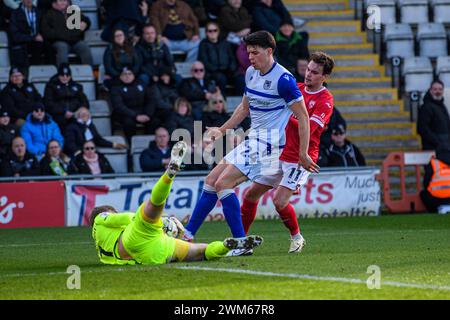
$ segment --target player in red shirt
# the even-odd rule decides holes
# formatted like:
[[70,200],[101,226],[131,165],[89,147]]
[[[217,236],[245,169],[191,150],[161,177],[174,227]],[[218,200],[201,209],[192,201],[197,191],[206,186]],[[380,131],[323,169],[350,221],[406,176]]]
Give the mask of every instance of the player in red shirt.
[[[273,200],[276,209],[286,227],[290,230],[291,242],[289,253],[299,253],[305,244],[305,240],[301,235],[295,211],[289,200],[293,193],[307,182],[310,172],[299,166],[299,147],[298,120],[292,115],[286,127],[286,144],[280,157],[278,172],[274,175],[261,176],[255,180],[250,188],[246,193],[241,209],[243,223],[246,234],[256,215],[258,201],[263,194],[272,188],[276,188]],[[305,83],[297,83],[304,97],[306,106],[310,117],[310,140],[308,153],[314,162],[317,162],[319,154],[320,137],[330,119],[333,109],[333,96],[323,84],[331,75],[334,65],[333,59],[327,54],[320,52],[316,52],[311,55],[305,76]],[[245,255],[245,252],[233,251],[234,255]]]

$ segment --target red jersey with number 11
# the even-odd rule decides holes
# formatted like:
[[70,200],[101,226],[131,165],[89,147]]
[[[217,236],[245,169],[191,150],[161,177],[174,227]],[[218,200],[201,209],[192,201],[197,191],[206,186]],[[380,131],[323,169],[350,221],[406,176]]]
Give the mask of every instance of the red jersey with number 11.
[[[317,162],[319,155],[319,148],[321,135],[329,121],[333,110],[333,96],[326,87],[316,92],[311,92],[307,91],[304,83],[297,83],[298,86],[304,98],[305,103],[310,119],[310,139],[308,153],[311,158],[314,162]],[[297,118],[292,114],[286,127],[286,143],[280,158],[280,160],[291,163],[298,163],[299,159],[299,145],[298,122]]]

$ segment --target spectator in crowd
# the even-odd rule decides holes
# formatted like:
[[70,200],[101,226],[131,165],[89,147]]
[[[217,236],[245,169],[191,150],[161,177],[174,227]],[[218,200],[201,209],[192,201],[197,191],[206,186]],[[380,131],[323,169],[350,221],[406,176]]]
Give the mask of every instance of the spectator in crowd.
[[120,84],[112,88],[111,93],[111,100],[113,111],[113,118],[121,124],[129,144],[131,141],[131,137],[136,134],[136,129],[138,124],[143,125],[146,133],[150,133],[159,120],[154,118],[155,112],[155,105],[148,89],[142,81],[136,80],[133,71],[127,67],[124,67],[120,76]]
[[346,131],[347,125],[346,121],[336,107],[334,107],[333,110],[330,120],[325,130],[322,134],[321,136],[320,147],[322,149],[328,149],[328,148],[332,143],[332,137],[331,139],[333,129],[338,127],[343,128],[344,132]]
[[325,154],[320,158],[319,165],[325,167],[357,167],[366,165],[365,159],[360,151],[356,146],[346,139],[346,133],[345,129],[342,125],[338,125],[338,126],[332,129],[332,143],[330,147],[325,150]]
[[190,6],[194,13],[197,18],[199,25],[200,26],[204,27],[208,19],[208,16],[205,8],[203,4],[204,0],[182,0],[185,2]]
[[32,113],[28,115],[25,123],[21,128],[21,135],[25,141],[29,152],[40,160],[43,157],[47,149],[47,146],[50,140],[57,140],[63,147],[64,140],[58,125],[53,120],[51,116],[45,112],[45,108],[43,104],[34,104]]
[[252,18],[248,11],[242,4],[242,0],[228,0],[226,4],[221,8],[219,16],[218,21],[221,27],[223,33],[227,40],[239,46],[242,38],[249,34],[251,30]]
[[439,80],[434,80],[424,98],[424,104],[419,108],[417,126],[417,130],[422,140],[422,146],[423,150],[435,150],[442,145],[446,145],[450,143],[450,119],[448,111],[444,102],[444,84]]
[[106,18],[104,30],[101,36],[104,41],[113,42],[113,30],[119,28],[124,30],[127,39],[134,43],[138,38],[140,36],[142,27],[148,20],[149,8],[147,1],[143,0],[103,0],[102,4],[105,10]]
[[32,112],[34,104],[42,102],[42,98],[33,84],[27,82],[23,72],[18,67],[11,67],[9,74],[9,81],[6,87],[1,91],[1,103],[4,109],[8,111],[12,122],[15,122],[19,127],[23,124],[28,114]]
[[122,69],[126,66],[130,68],[135,75],[139,75],[142,63],[140,56],[132,45],[126,38],[124,31],[120,29],[116,29],[113,34],[114,38],[113,42],[106,50],[104,54],[105,76],[105,86],[109,89],[118,83]]
[[92,57],[90,49],[87,43],[83,39],[85,31],[89,29],[90,25],[90,20],[85,15],[81,14],[81,21],[80,28],[69,29],[67,26],[67,22],[68,16],[67,9],[69,5],[69,0],[52,0],[52,9],[48,10],[42,18],[41,27],[41,31],[45,41],[48,41],[56,51],[56,65],[60,65],[62,63],[68,63],[69,57],[69,53],[72,51],[78,55],[82,64],[87,64],[92,65]]
[[192,138],[194,135],[194,120],[191,114],[192,109],[191,105],[187,99],[182,96],[175,101],[174,106],[174,111],[171,115],[170,119],[168,122],[168,130],[170,134],[177,129],[183,129],[188,130]]
[[39,174],[39,163],[37,159],[31,154],[27,151],[27,147],[25,141],[22,137],[18,136],[13,139],[11,146],[11,151],[6,158],[2,161],[1,166],[1,176],[6,177],[36,176],[40,175]]
[[166,126],[166,121],[170,116],[173,110],[173,106],[175,102],[179,95],[177,89],[172,68],[168,67],[160,68],[159,81],[151,86],[149,89],[150,90],[150,94],[153,98],[152,100],[156,114],[156,117],[161,121],[160,126]]
[[308,60],[309,58],[308,42],[309,36],[307,32],[301,32],[299,33],[295,31],[294,25],[290,17],[283,21],[278,31],[275,36],[276,42],[276,53],[277,61],[286,68],[292,72],[296,69],[298,59]]
[[52,140],[48,143],[47,150],[45,156],[41,159],[40,164],[40,174],[46,176],[67,176],[69,172],[74,170],[73,164],[68,156],[63,153],[61,146],[57,140]]
[[47,112],[52,116],[54,120],[59,126],[62,132],[64,132],[67,125],[69,123],[74,119],[74,114],[79,108],[84,107],[89,108],[89,102],[83,91],[83,86],[79,83],[75,82],[72,78],[71,70],[69,64],[64,63],[59,66],[57,74],[52,77],[46,85],[44,97],[44,102],[47,108]]
[[[18,9],[22,2],[22,0],[0,0],[0,3],[2,3],[2,6],[0,7],[2,15],[0,20],[4,20],[5,25],[7,25],[10,23],[10,19],[13,11],[17,9]],[[32,0],[33,5],[36,6],[37,4],[37,0]]]
[[234,83],[237,75],[237,64],[234,52],[230,43],[225,40],[220,38],[220,32],[219,23],[211,21],[206,24],[206,38],[200,41],[198,60],[204,64],[206,72],[206,75],[215,80],[215,81],[224,94],[227,83]]
[[203,113],[202,123],[204,131],[208,127],[221,127],[230,117],[227,112],[227,108],[226,103],[222,95],[218,94],[213,97],[209,102]]
[[148,148],[144,150],[141,154],[140,159],[140,164],[143,172],[164,171],[167,167],[170,161],[171,153],[171,147],[169,143],[170,139],[169,132],[164,128],[161,127],[156,130],[155,135],[155,141],[151,141]]
[[158,34],[167,45],[171,52],[176,51],[181,51],[187,54],[186,61],[189,62],[193,62],[197,59],[198,53],[198,47],[200,42],[198,21],[195,15],[189,5],[182,1],[178,0],[161,0],[153,3],[151,10],[151,20],[155,27]]
[[114,170],[106,157],[102,154],[96,151],[96,147],[95,143],[91,140],[84,142],[83,147],[83,151],[76,156],[73,163],[74,167],[73,171],[68,172],[71,174],[97,175],[102,174],[110,174],[115,173]]
[[304,83],[305,79],[305,76],[308,64],[308,59],[300,58],[296,60],[296,67],[293,74],[296,79],[297,82]]
[[171,68],[174,73],[175,69],[174,60],[167,45],[163,42],[160,39],[157,35],[155,27],[150,24],[143,27],[142,37],[140,41],[136,46],[136,49],[140,55],[142,63],[141,73],[142,72],[140,77],[145,83],[150,84],[158,81],[160,72],[162,68]]
[[[34,5],[32,0],[23,0],[19,7],[12,12],[9,28],[10,50],[11,63],[19,67],[27,67],[31,64],[38,64],[42,63],[42,55],[44,51],[44,40],[40,32],[41,11]],[[31,59],[28,58],[30,54]]]
[[275,35],[279,29],[282,22],[291,19],[290,15],[288,11],[284,5],[281,0],[260,0],[256,2],[252,12],[253,20],[253,26],[254,31],[265,30]]
[[114,142],[114,143],[105,139],[99,134],[95,125],[92,120],[91,115],[88,109],[84,107],[80,107],[75,113],[76,121],[69,124],[65,132],[65,149],[68,155],[72,157],[82,153],[83,144],[87,141],[92,140],[97,146],[102,147],[120,149],[125,149],[126,145]]
[[204,4],[207,15],[208,16],[210,20],[216,20],[220,13],[221,8],[226,4],[226,0],[207,0],[209,1],[205,1]]
[[10,122],[10,118],[8,113],[6,110],[0,109],[0,163],[7,156],[10,150],[12,140],[17,136],[19,136],[19,131],[18,127],[11,123]]
[[212,79],[205,77],[205,68],[202,62],[197,61],[192,64],[191,69],[191,73],[192,77],[184,79],[183,80],[180,85],[179,91],[180,95],[188,99],[192,106],[192,112],[194,120],[201,120],[202,116],[202,111],[214,94],[221,93],[220,88],[216,84],[216,82]]
[[236,50],[236,56],[238,64],[237,74],[238,74],[237,78],[236,79],[235,90],[237,95],[241,95],[244,93],[245,85],[245,76],[247,68],[251,65],[248,55],[246,45],[244,41],[242,41],[239,45]]
[[441,144],[436,150],[436,156],[433,156],[429,164],[425,166],[424,185],[424,189],[421,191],[420,196],[424,204],[429,212],[450,213],[450,145],[445,145]]

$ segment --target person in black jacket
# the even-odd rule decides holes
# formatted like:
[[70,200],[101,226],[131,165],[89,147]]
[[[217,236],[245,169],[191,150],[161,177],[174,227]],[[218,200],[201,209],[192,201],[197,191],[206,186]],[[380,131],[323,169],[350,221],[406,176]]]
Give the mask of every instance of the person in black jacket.
[[40,174],[46,176],[67,176],[69,172],[73,172],[74,166],[70,158],[62,152],[61,146],[57,140],[51,140],[47,146],[47,150],[44,157],[40,160]]
[[170,161],[171,153],[171,147],[169,143],[170,137],[168,131],[164,128],[158,128],[155,133],[155,141],[151,141],[148,148],[143,151],[140,156],[140,164],[143,172],[147,172],[164,171],[167,167]]
[[[42,63],[41,57],[44,51],[44,40],[40,32],[41,10],[34,6],[32,0],[23,0],[19,8],[12,12],[9,27],[9,35],[11,52],[10,56],[12,64],[21,67],[27,67],[31,64],[38,64]],[[29,59],[29,55],[31,55],[31,59]]]
[[102,154],[96,151],[96,147],[94,141],[86,141],[83,145],[83,152],[78,154],[75,158],[73,163],[74,165],[74,169],[68,173],[71,174],[90,174],[94,175],[103,174],[108,174],[115,173],[114,170],[106,157]]
[[68,155],[72,157],[77,155],[82,152],[83,145],[86,141],[91,140],[96,144],[96,146],[109,148],[122,149],[126,148],[126,146],[122,144],[109,141],[103,138],[98,132],[91,118],[91,114],[87,108],[81,107],[75,114],[76,121],[69,124],[66,130],[64,138],[65,140],[65,149]]
[[220,89],[224,94],[227,83],[234,83],[237,75],[237,63],[234,51],[230,43],[224,39],[220,39],[220,28],[217,22],[212,21],[207,23],[205,30],[206,30],[206,38],[201,41],[199,47],[198,60],[204,64],[206,72],[206,75],[215,80]]
[[358,148],[348,140],[346,138],[346,134],[345,129],[342,125],[338,125],[338,126],[332,129],[332,144],[325,150],[325,154],[320,157],[319,165],[325,167],[354,167],[365,166],[366,164],[364,157]]
[[188,99],[192,106],[192,113],[194,120],[201,120],[202,116],[202,111],[214,94],[221,93],[220,88],[216,84],[216,82],[212,79],[205,77],[205,68],[202,62],[197,61],[192,64],[191,69],[191,73],[192,77],[184,79],[181,83],[179,89],[179,94],[184,97]]
[[75,115],[74,113],[81,107],[89,108],[89,102],[83,91],[83,86],[72,79],[70,65],[64,63],[59,66],[57,74],[50,79],[46,86],[44,96],[44,102],[48,111],[59,126],[62,132],[64,132],[68,123],[69,123],[74,119]]
[[89,29],[90,25],[90,19],[81,13],[81,19],[80,28],[68,28],[69,19],[67,13],[67,9],[70,3],[69,0],[52,0],[52,8],[46,12],[41,21],[41,31],[45,41],[48,41],[56,51],[56,65],[60,65],[62,63],[67,63],[69,54],[72,51],[76,53],[80,58],[82,64],[87,64],[92,65],[92,57],[90,49],[87,43],[83,39],[85,31]]
[[322,134],[321,136],[320,147],[322,149],[328,149],[329,147],[332,143],[332,131],[333,129],[338,127],[343,128],[344,132],[346,131],[347,125],[346,121],[336,107],[334,107],[333,110],[330,120],[325,130]]
[[168,122],[168,126],[167,128],[170,134],[177,129],[184,129],[188,131],[192,139],[194,135],[194,121],[191,114],[192,107],[188,100],[184,97],[180,97],[175,101],[174,106],[174,112],[171,113],[171,116]]
[[39,163],[37,159],[29,153],[28,153],[26,149],[26,145],[24,139],[20,137],[15,137],[12,142],[11,151],[7,157],[2,161],[1,166],[1,176],[8,177],[35,176],[39,176]]
[[282,22],[288,19],[290,15],[288,11],[284,5],[281,0],[260,0],[255,3],[252,11],[253,23],[253,31],[265,30],[275,35],[279,28]]
[[215,95],[209,102],[203,113],[202,123],[203,125],[203,131],[205,131],[206,127],[221,127],[230,117],[227,112],[227,108],[226,103],[222,95]]
[[444,92],[444,84],[439,80],[434,80],[424,98],[424,104],[419,108],[417,124],[417,130],[422,140],[422,146],[423,150],[436,150],[440,145],[444,145],[450,143],[450,119],[448,111],[445,105],[443,96]]
[[138,77],[148,84],[154,83],[158,82],[162,67],[163,68],[170,68],[174,73],[176,70],[173,57],[168,48],[167,45],[158,38],[156,30],[154,26],[150,24],[144,26],[141,40],[135,47],[141,57],[142,65],[141,72],[143,73]]
[[142,63],[141,58],[137,51],[126,38],[124,31],[120,29],[118,29],[113,32],[114,38],[113,43],[107,48],[104,54],[105,78],[104,85],[109,89],[113,86],[119,83],[119,79],[123,68],[126,66],[131,69],[135,76],[139,75]]
[[9,82],[5,88],[4,87],[1,93],[1,103],[4,109],[7,110],[11,118],[11,121],[20,126],[25,122],[27,115],[33,111],[33,106],[37,103],[42,103],[42,98],[41,96],[33,84],[26,82],[23,71],[16,67],[11,67],[9,75]]
[[10,123],[10,118],[8,112],[0,109],[0,161],[6,157],[10,150],[12,141],[15,137],[19,136],[19,131],[18,127]]
[[136,128],[138,124],[143,125],[146,133],[151,133],[154,127],[159,121],[154,117],[155,113],[155,104],[148,88],[146,88],[145,84],[139,80],[135,80],[134,73],[128,67],[124,67],[120,77],[121,84],[113,87],[111,91],[111,101],[113,109],[113,118],[121,124],[128,142],[131,143],[131,137],[136,134]]

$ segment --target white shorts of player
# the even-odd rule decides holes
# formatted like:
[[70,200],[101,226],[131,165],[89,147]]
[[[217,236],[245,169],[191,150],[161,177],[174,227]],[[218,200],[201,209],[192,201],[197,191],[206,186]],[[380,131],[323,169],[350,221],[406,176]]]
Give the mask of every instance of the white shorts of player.
[[300,188],[307,183],[310,172],[302,168],[298,168],[298,163],[292,163],[281,161],[279,167],[276,173],[272,175],[268,176],[261,176],[255,179],[254,182],[264,185],[271,186],[275,188],[280,185],[294,191],[298,188]]
[[224,158],[226,162],[233,165],[245,175],[249,180],[253,181],[258,178],[264,176],[271,176],[277,174],[280,168],[280,162],[279,158],[282,149],[278,147],[274,148],[270,144],[254,139],[248,139],[239,144],[236,148],[229,152]]

